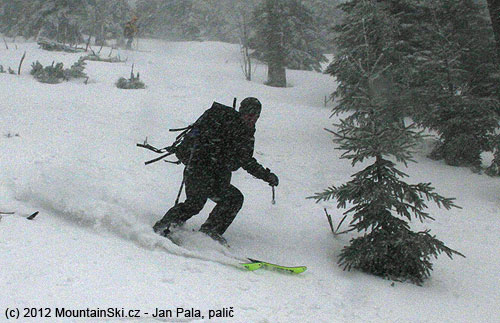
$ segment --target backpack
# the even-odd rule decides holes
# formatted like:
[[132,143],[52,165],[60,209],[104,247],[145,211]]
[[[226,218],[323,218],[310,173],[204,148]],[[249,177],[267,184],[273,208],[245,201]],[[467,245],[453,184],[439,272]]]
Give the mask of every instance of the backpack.
[[182,133],[177,138],[178,141],[173,149],[174,153],[181,163],[188,165],[192,162],[209,162],[209,160],[215,160],[222,161],[225,157],[225,146],[228,135],[228,130],[232,125],[232,121],[239,117],[238,112],[234,109],[214,101],[210,109],[206,110],[199,118]]
[[211,107],[207,110],[192,124],[186,127],[177,129],[168,129],[173,132],[182,131],[171,145],[161,149],[148,145],[147,140],[142,144],[137,144],[138,147],[142,147],[163,155],[159,157],[146,162],[146,165],[160,160],[173,154],[179,159],[172,163],[190,165],[191,161],[200,162],[206,161],[211,159],[216,160],[221,160],[225,158],[225,150],[223,145],[226,141],[228,127],[231,127],[232,120],[239,119],[239,114],[235,109],[217,102],[214,102]]

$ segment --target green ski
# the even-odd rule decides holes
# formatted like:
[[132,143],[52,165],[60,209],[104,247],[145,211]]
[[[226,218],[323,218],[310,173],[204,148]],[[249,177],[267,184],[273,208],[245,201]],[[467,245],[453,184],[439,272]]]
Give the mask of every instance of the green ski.
[[307,270],[307,266],[294,266],[292,267],[279,265],[266,262],[254,259],[249,258],[247,259],[251,262],[247,263],[242,263],[240,264],[248,270],[253,271],[262,268],[266,269],[279,271],[284,272],[295,274],[299,274],[302,273]]
[[[308,268],[305,266],[284,266],[250,258],[241,258],[233,255],[229,255],[225,254],[226,256],[238,260],[239,264],[232,263],[231,266],[241,266],[250,271],[254,271],[260,269],[264,269],[271,270],[293,274],[299,274],[305,272]],[[169,234],[163,237],[167,238],[176,245],[187,250],[177,238],[179,238],[172,234]],[[199,258],[205,260],[211,260],[207,258]],[[186,232],[193,232],[190,230],[186,230]],[[225,262],[221,264],[226,264]]]

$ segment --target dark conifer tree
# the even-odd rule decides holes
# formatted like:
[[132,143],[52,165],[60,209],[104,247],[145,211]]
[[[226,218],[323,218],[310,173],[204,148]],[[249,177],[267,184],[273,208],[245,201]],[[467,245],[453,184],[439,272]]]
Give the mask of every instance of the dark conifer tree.
[[342,11],[337,7],[341,3],[345,1],[342,0],[308,0],[306,3],[308,7],[310,7],[312,12],[313,18],[316,22],[316,26],[319,26],[319,31],[320,37],[325,44],[327,51],[325,51],[330,53],[334,51],[335,45],[333,41],[333,31],[336,24],[340,23],[342,16]]
[[265,0],[255,9],[253,23],[255,35],[252,42],[252,46],[255,50],[254,55],[268,65],[268,85],[282,87],[286,87],[286,67],[293,69],[313,70],[320,71],[322,62],[327,62],[322,52],[324,48],[321,42],[316,23],[311,11],[300,0]]
[[413,69],[417,72],[412,75],[410,87],[410,102],[413,109],[413,117],[423,126],[437,131],[440,137],[440,142],[431,154],[434,159],[444,159],[447,164],[457,166],[468,166],[478,170],[481,165],[481,152],[491,150],[491,137],[498,125],[500,76],[498,66],[495,62],[494,45],[491,28],[480,8],[471,0],[441,0],[437,1],[423,1],[420,7],[422,13],[419,25],[420,31],[412,37],[419,45],[416,49],[412,58]]
[[497,61],[500,65],[500,0],[487,0],[487,1],[492,28],[494,32],[495,41],[496,45],[496,51]]
[[311,10],[300,0],[286,0],[285,9],[286,22],[284,32],[284,42],[287,49],[287,55],[285,61],[287,68],[293,69],[322,71],[321,63],[328,62],[323,53],[325,47],[319,33],[319,28],[317,27],[316,18]]
[[123,35],[123,29],[126,22],[130,20],[132,14],[131,9],[126,0],[87,0],[81,18],[80,18],[82,30],[87,34],[94,36],[97,44],[100,45],[104,44],[107,38],[121,38]]
[[122,34],[124,24],[130,13],[130,8],[126,0],[4,0],[0,0],[0,10],[5,16],[0,15],[0,30],[11,36],[23,36],[27,38],[40,36],[62,42],[76,43],[80,39],[80,33],[91,35],[102,42],[109,35],[116,37]]
[[460,253],[449,248],[427,231],[411,232],[408,221],[415,219],[421,220],[433,218],[425,211],[427,199],[449,210],[456,206],[452,199],[443,197],[436,193],[430,183],[409,184],[401,180],[408,176],[397,168],[395,161],[404,165],[411,160],[412,150],[420,138],[420,134],[410,125],[405,125],[403,118],[406,112],[389,100],[392,84],[400,79],[405,60],[403,53],[409,44],[400,41],[401,25],[398,20],[401,15],[391,15],[392,9],[387,3],[371,0],[352,0],[341,6],[345,13],[344,22],[339,27],[335,41],[339,51],[327,71],[339,81],[338,88],[334,95],[339,101],[333,112],[345,116],[332,132],[340,149],[345,151],[342,157],[351,160],[353,165],[371,162],[368,166],[353,175],[352,180],[338,187],[333,186],[313,197],[318,201],[336,199],[339,208],[349,208],[344,215],[351,215],[350,231],[366,232],[363,236],[351,240],[351,244],[341,251],[339,264],[347,269],[355,268],[377,275],[393,279],[407,279],[418,284],[428,277],[432,269],[431,258],[443,252],[450,256]]
[[265,0],[257,8],[254,13],[255,18],[254,23],[257,41],[254,44],[258,53],[260,53],[259,58],[265,62],[268,66],[268,77],[267,84],[271,86],[282,87],[286,87],[286,69],[285,60],[287,55],[284,36],[285,34],[285,22],[286,18],[285,14],[284,1],[280,0]]
[[19,27],[21,27],[16,24],[21,20],[23,9],[23,4],[21,0],[0,0],[0,32],[8,36],[16,36],[20,34]]
[[232,30],[229,21],[229,15],[230,9],[234,9],[234,1],[226,0],[211,1],[197,0],[141,0],[136,3],[137,10],[144,19],[144,29],[148,35],[165,38],[188,40],[232,40],[231,35]]

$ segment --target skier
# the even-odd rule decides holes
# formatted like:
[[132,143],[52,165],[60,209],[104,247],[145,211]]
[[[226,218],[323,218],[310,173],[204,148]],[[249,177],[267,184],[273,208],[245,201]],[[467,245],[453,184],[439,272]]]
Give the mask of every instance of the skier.
[[186,166],[184,172],[184,177],[186,200],[173,206],[153,228],[156,233],[167,236],[172,228],[180,226],[189,219],[200,212],[209,198],[217,204],[199,230],[222,244],[228,244],[222,236],[232,222],[243,205],[244,195],[234,186],[230,184],[232,172],[241,167],[256,178],[263,180],[273,187],[279,184],[278,177],[273,173],[259,164],[253,156],[254,144],[255,125],[260,115],[262,105],[257,98],[250,97],[243,100],[240,105],[239,111],[215,102],[195,123],[182,144],[177,148],[176,155]]
[[133,16],[131,20],[125,24],[124,31],[124,36],[127,40],[126,49],[131,49],[132,47],[133,37],[137,34],[138,30],[138,27],[136,26],[137,16]]

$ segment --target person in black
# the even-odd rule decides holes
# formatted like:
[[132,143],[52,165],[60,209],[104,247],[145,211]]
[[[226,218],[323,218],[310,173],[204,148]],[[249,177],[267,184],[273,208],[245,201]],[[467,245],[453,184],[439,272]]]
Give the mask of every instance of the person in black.
[[184,173],[186,200],[172,207],[153,227],[154,231],[164,236],[169,235],[171,226],[179,226],[201,211],[208,198],[217,204],[199,230],[215,240],[225,244],[225,240],[222,236],[232,222],[243,205],[244,195],[234,186],[230,184],[232,172],[242,168],[255,177],[263,180],[272,186],[277,186],[279,182],[278,177],[273,173],[259,164],[253,156],[254,146],[255,123],[259,118],[262,106],[258,99],[252,97],[244,99],[241,103],[239,111],[215,102],[195,123],[188,134],[189,138],[185,142],[191,141],[192,149],[178,149],[176,155],[186,166]]

